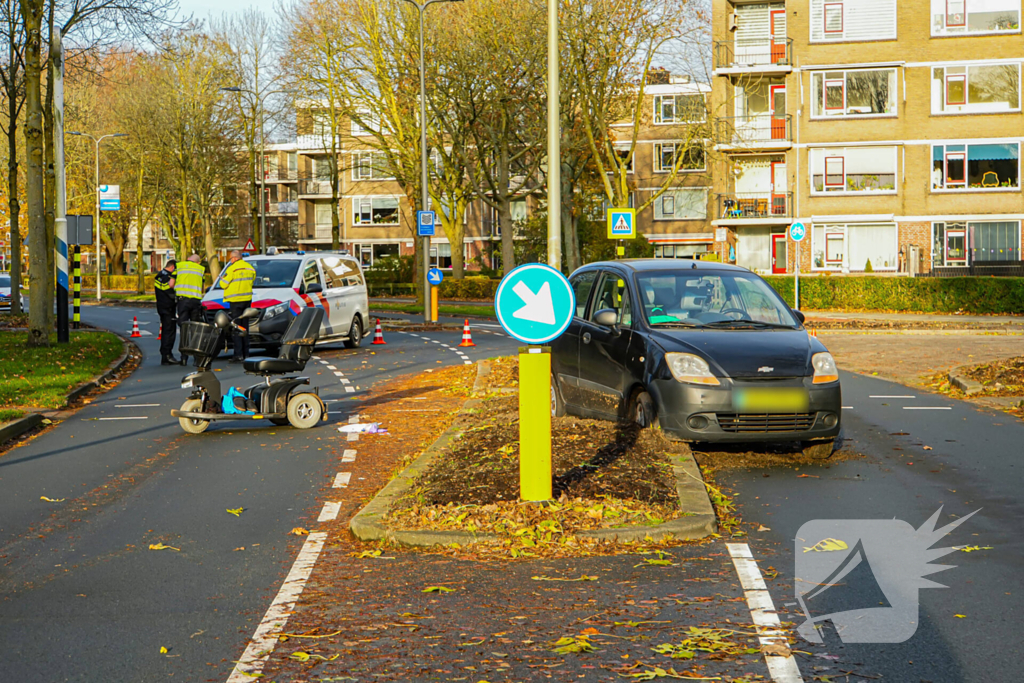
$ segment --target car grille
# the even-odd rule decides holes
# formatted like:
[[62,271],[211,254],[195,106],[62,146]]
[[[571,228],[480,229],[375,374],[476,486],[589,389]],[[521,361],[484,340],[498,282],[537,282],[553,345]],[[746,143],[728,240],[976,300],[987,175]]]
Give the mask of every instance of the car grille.
[[723,431],[735,433],[761,433],[803,431],[809,430],[814,425],[816,413],[790,413],[754,414],[718,413],[717,418],[720,426]]

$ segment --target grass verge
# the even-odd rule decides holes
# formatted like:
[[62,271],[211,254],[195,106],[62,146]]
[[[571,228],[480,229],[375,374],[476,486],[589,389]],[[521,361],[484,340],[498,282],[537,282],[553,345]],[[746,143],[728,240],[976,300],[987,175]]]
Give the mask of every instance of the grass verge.
[[[487,317],[497,317],[493,306],[447,305],[441,304],[438,311],[439,315],[458,317],[468,316]],[[418,304],[390,303],[372,303],[373,311],[386,312],[395,312],[415,314],[423,312],[423,306]]]
[[55,335],[51,336],[50,347],[30,347],[26,345],[27,333],[0,330],[0,410],[15,410],[28,407],[56,409],[64,407],[66,394],[78,384],[89,380],[101,372],[123,352],[123,344],[120,338],[110,332],[72,332],[70,344],[57,344]]

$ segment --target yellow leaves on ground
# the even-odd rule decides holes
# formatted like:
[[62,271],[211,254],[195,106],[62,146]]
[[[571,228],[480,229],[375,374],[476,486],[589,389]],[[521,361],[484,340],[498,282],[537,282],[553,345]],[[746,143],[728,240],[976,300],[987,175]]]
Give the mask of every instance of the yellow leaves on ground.
[[244,510],[244,508],[240,507],[239,508],[231,509],[227,509],[226,512],[233,515],[237,517],[241,516],[240,515]]
[[289,654],[289,657],[301,662],[306,662],[312,659],[319,659],[323,661],[333,661],[339,658],[339,653],[329,658],[321,655],[308,653],[300,651]]
[[551,651],[560,654],[565,654],[597,651],[590,639],[590,635],[580,635],[578,636],[569,636],[563,637],[551,643]]
[[66,500],[65,498],[57,499],[53,499],[46,496],[42,496],[39,498],[43,501],[56,503],[57,502],[62,502]]
[[279,634],[278,637],[279,642],[285,642],[290,638],[297,638],[318,639],[334,637],[338,635],[342,632],[339,630],[331,633],[318,635],[312,634],[306,634],[284,633]]
[[629,675],[630,678],[646,681],[652,680],[656,678],[670,678],[686,680],[722,680],[721,677],[706,677],[694,676],[676,671],[674,668],[664,669],[657,667],[646,671],[634,673]]
[[599,576],[594,576],[582,575],[578,578],[569,578],[549,577],[545,575],[538,576],[532,576],[531,579],[537,581],[563,581],[567,582],[586,581],[597,581]]
[[290,534],[295,535],[307,535],[310,533],[308,530],[301,527],[296,527],[291,530]]
[[988,550],[994,548],[990,546],[979,546],[975,545],[973,546],[955,546],[953,549],[968,553],[980,550]]
[[430,586],[422,590],[423,593],[448,593],[455,592],[456,589],[449,588],[444,586]]
[[846,550],[849,548],[848,544],[841,540],[835,539],[830,537],[825,539],[810,547],[804,547],[803,553],[812,552],[824,552]]
[[959,614],[955,614],[954,617],[959,618],[966,618],[966,615]]
[[671,559],[665,559],[673,556],[668,553],[658,550],[660,551],[655,551],[657,558],[643,558],[641,562],[634,566],[634,568],[644,566],[675,566]]
[[167,654],[168,652],[168,650],[165,646],[161,646],[160,649],[160,653],[163,654]]
[[160,542],[153,544],[149,544],[149,549],[158,551],[161,550],[169,550],[180,551],[180,549],[178,548],[166,545]]
[[[379,548],[374,550],[367,550],[360,552],[356,553],[355,551],[349,555],[358,559],[362,559],[381,558],[382,552]],[[383,558],[386,559],[392,559],[390,558]]]
[[652,648],[655,653],[667,655],[674,659],[693,659],[700,653],[707,653],[711,659],[725,659],[747,654],[755,654],[761,652],[760,648],[740,644],[726,637],[737,634],[755,637],[755,633],[747,633],[726,629],[690,627],[688,631],[688,637],[678,644],[665,643]]

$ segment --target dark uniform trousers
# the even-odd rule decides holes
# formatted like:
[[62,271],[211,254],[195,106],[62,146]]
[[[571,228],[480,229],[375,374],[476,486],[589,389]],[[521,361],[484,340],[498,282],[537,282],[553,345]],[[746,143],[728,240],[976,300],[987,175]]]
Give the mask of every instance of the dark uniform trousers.
[[[249,355],[249,337],[234,329],[233,346],[233,357],[236,359],[243,359]],[[229,314],[233,320],[239,317],[246,309],[251,307],[251,299],[245,301],[229,303]],[[238,323],[248,330],[250,320],[243,320]]]
[[[201,299],[179,296],[177,300],[177,323],[180,325],[186,322],[203,322],[203,315],[201,303]],[[186,354],[179,349],[183,359],[184,364],[184,357]]]
[[162,305],[158,301],[157,310],[160,320],[161,329],[160,352],[162,358],[172,356],[173,354],[176,337],[177,327],[177,317],[175,309],[172,305]]

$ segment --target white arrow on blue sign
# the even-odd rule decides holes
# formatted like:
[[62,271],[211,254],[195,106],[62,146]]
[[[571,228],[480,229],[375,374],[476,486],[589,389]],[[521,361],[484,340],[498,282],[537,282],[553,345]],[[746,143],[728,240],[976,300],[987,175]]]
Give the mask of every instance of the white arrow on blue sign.
[[543,344],[560,336],[568,326],[575,312],[575,297],[570,283],[559,271],[544,264],[526,264],[515,269],[504,277],[497,290],[495,298],[495,307],[499,322],[508,334],[518,340],[530,344]]
[[792,240],[796,242],[803,240],[806,235],[806,228],[802,222],[797,221],[792,224],[789,229],[789,235]]
[[433,286],[440,285],[443,280],[443,273],[440,269],[436,268],[431,268],[427,274],[427,279],[429,284]]

